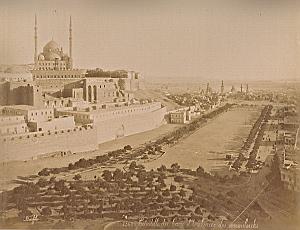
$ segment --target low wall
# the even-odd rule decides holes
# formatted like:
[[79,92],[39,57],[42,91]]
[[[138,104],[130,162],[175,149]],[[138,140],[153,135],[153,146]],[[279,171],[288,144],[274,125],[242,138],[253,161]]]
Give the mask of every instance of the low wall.
[[6,137],[2,137],[0,140],[0,161],[22,160],[29,159],[41,154],[50,153],[60,151],[82,152],[94,150],[98,148],[97,141],[97,132],[96,128],[92,127],[82,127],[68,130],[60,130],[49,132],[41,132],[31,133]]

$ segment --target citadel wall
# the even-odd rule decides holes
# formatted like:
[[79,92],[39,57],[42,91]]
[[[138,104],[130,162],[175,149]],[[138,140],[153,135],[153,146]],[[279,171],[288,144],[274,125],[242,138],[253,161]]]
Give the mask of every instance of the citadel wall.
[[145,113],[133,114],[129,114],[128,116],[118,117],[113,118],[109,120],[99,120],[94,123],[97,130],[97,139],[98,143],[102,143],[123,137],[124,136],[132,135],[154,129],[162,125],[166,111],[165,107],[153,111]]
[[5,137],[0,137],[0,161],[23,160],[32,158],[37,156],[37,155],[61,151],[81,152],[90,151],[94,150],[98,148],[97,139],[97,131],[94,127],[90,127],[80,127],[72,129],[66,130],[60,130],[49,132],[44,132],[30,133]]

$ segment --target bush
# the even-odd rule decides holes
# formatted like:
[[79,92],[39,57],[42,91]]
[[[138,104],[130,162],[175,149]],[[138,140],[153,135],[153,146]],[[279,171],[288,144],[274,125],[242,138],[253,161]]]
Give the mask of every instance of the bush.
[[181,176],[175,176],[174,179],[175,182],[183,182],[183,177]]
[[170,194],[169,190],[164,190],[162,193],[163,196],[170,196]]
[[73,178],[75,180],[79,180],[83,177],[79,174],[76,174]]
[[176,186],[172,184],[170,186],[170,191],[176,191]]
[[49,176],[50,174],[50,170],[47,168],[42,169],[40,172],[38,172],[39,177],[40,176]]
[[41,215],[46,216],[50,216],[52,214],[52,210],[48,207],[46,207],[42,209],[41,214]]
[[130,145],[126,145],[125,147],[124,145],[124,150],[128,150],[128,151],[132,150],[132,147]]
[[49,183],[46,179],[42,178],[40,178],[36,184],[37,185],[40,187],[46,187]]

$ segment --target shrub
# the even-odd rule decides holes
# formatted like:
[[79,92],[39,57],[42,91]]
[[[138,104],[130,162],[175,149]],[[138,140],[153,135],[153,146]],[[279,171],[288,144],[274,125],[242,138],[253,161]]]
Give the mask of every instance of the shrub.
[[42,209],[41,214],[41,215],[46,216],[50,216],[52,214],[52,210],[48,207],[46,207]]
[[176,191],[176,186],[172,184],[170,186],[170,191]]
[[79,174],[76,174],[73,178],[75,180],[79,180],[83,177]]
[[183,177],[181,176],[175,176],[174,179],[175,182],[183,182]]

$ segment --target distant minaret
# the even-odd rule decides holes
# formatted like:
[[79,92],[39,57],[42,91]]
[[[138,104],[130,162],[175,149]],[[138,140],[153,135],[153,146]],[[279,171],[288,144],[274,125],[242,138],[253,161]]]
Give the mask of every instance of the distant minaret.
[[207,83],[206,91],[206,95],[208,95],[210,90],[209,83]]
[[72,19],[70,15],[69,33],[69,49],[70,65],[70,69],[72,69],[72,64],[73,66],[72,59]]
[[242,94],[243,90],[243,85],[241,84],[240,91]]
[[222,79],[221,88],[221,94],[224,94],[224,83]]
[[35,14],[35,19],[34,34],[34,50],[35,48],[34,53],[34,64],[36,67],[37,63],[37,28],[38,30],[37,25],[37,17]]
[[250,93],[249,92],[249,88],[247,83],[246,85],[246,94]]

